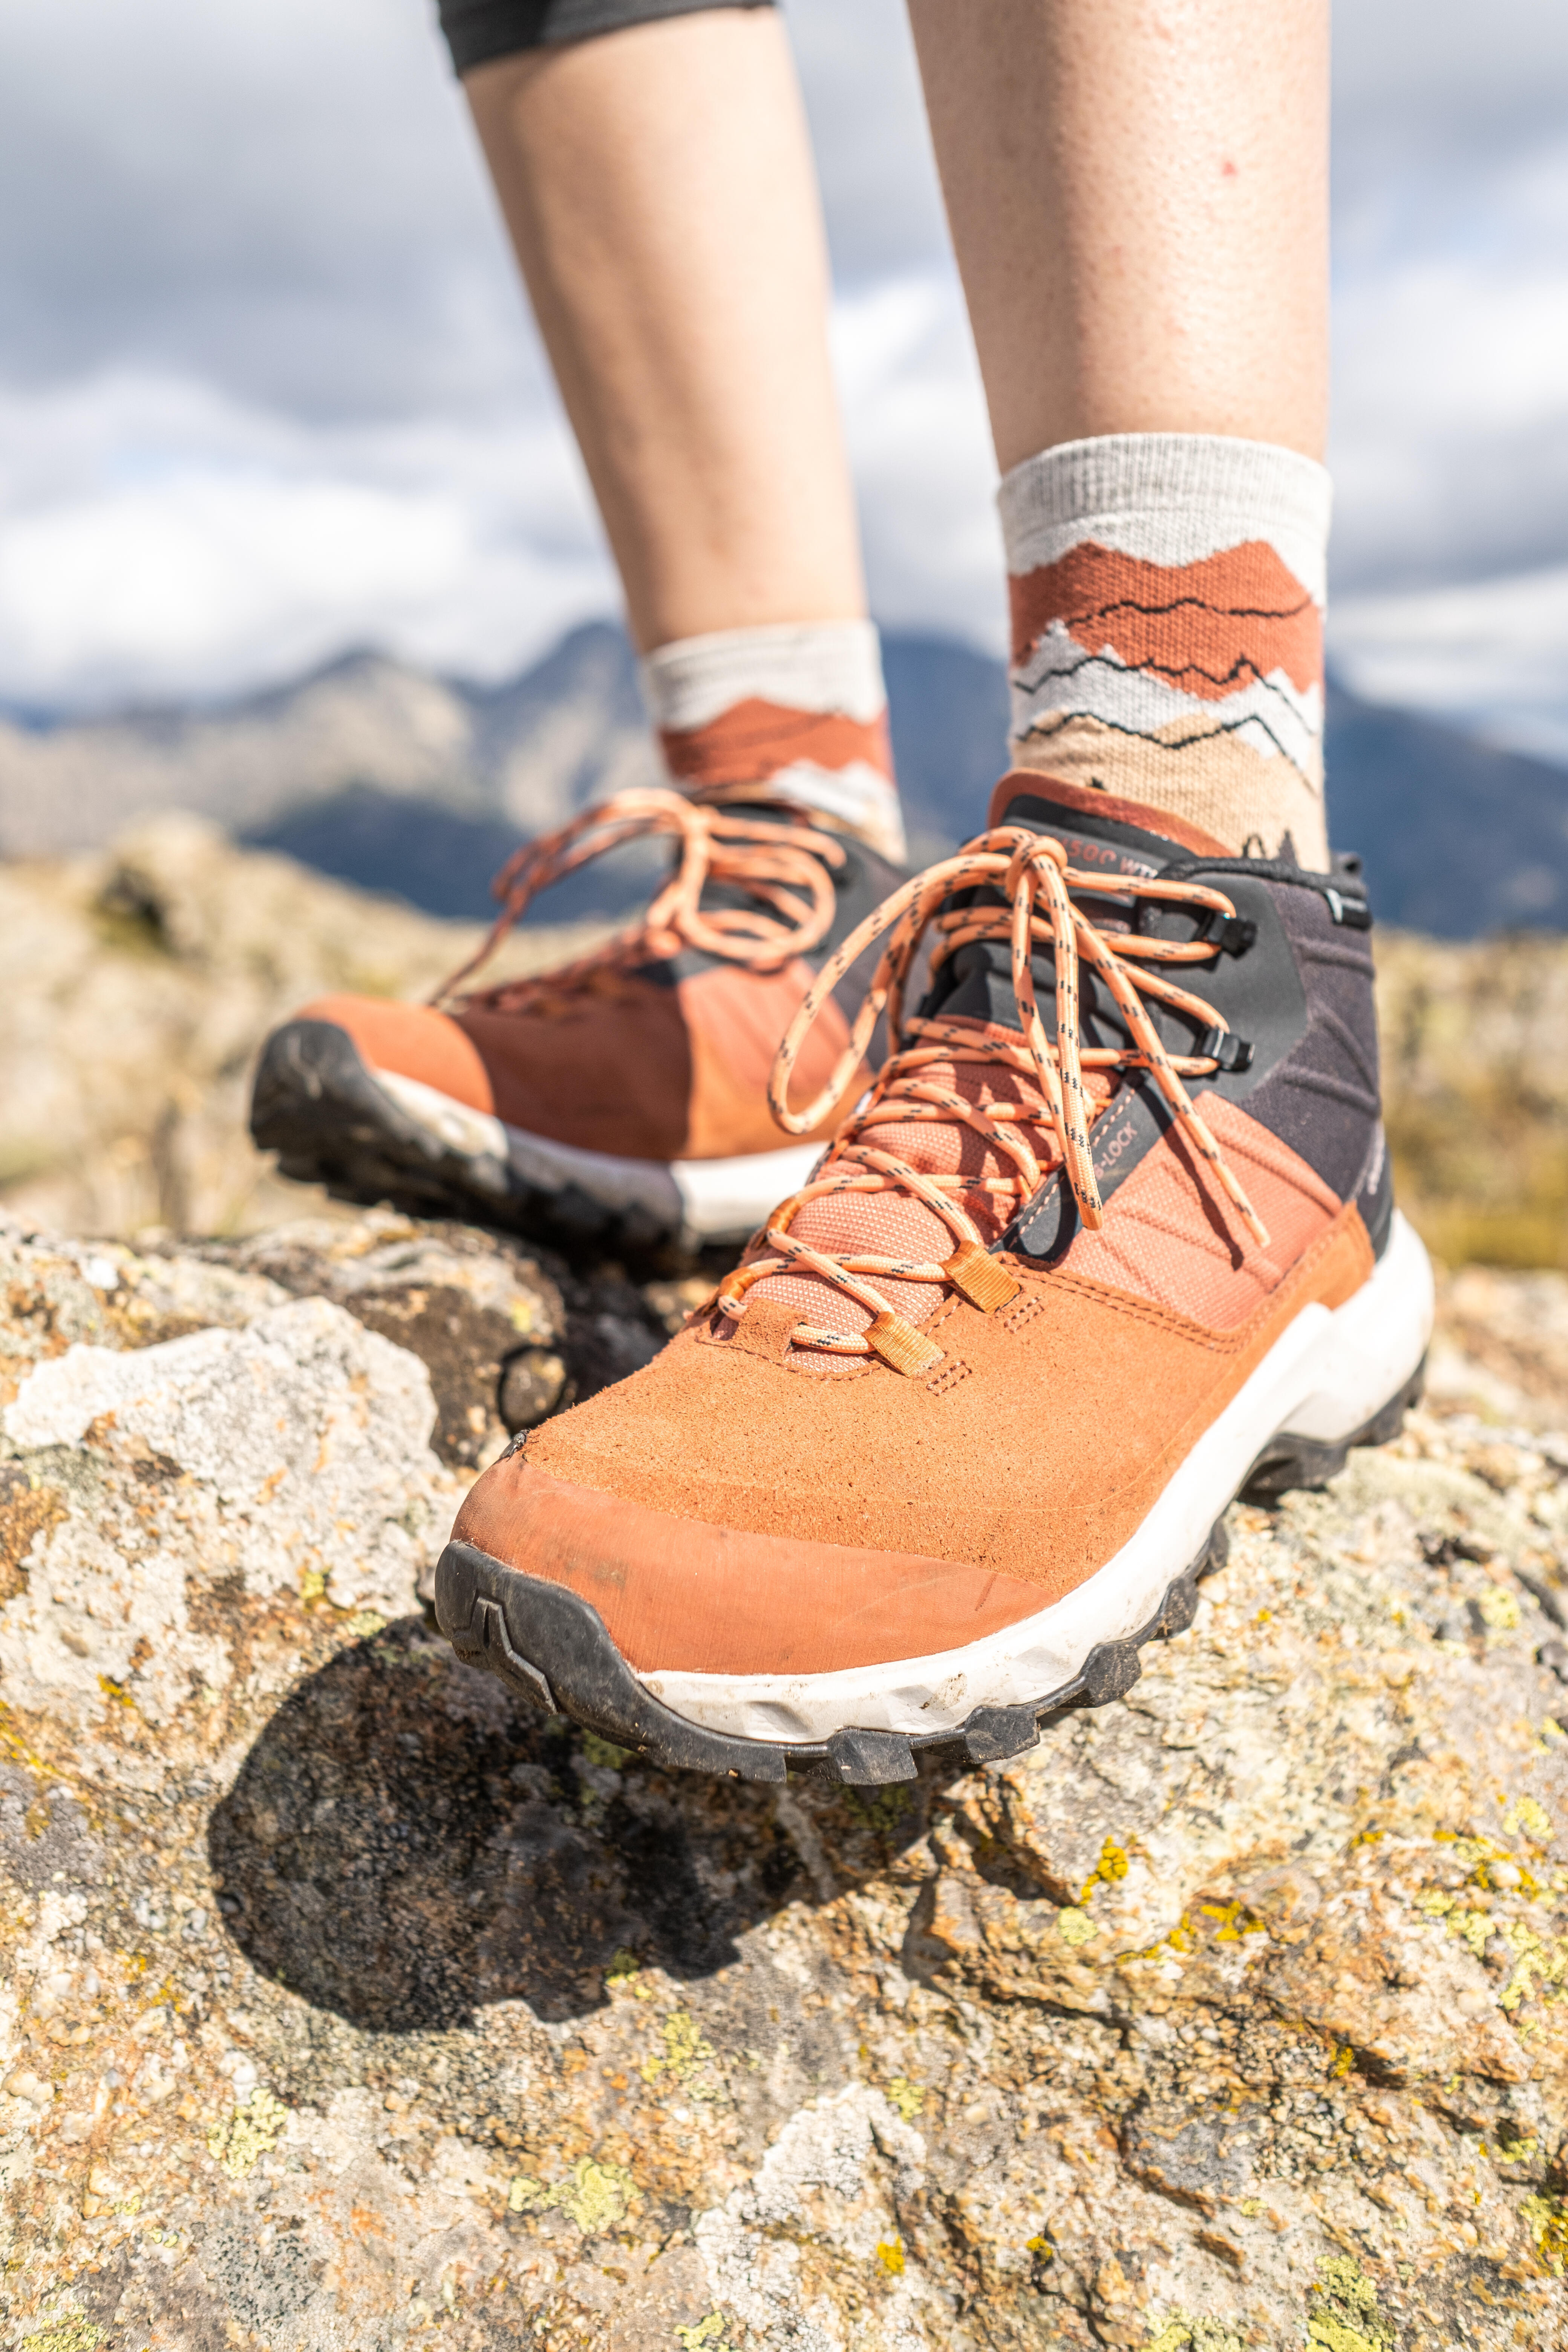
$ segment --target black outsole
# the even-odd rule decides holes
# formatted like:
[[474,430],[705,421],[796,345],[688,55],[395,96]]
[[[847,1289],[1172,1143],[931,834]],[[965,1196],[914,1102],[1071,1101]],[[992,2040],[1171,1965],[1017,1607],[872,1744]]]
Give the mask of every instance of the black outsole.
[[332,1023],[297,1019],[274,1031],[262,1054],[253,1087],[249,1130],[258,1148],[276,1153],[279,1172],[297,1181],[321,1183],[335,1193],[371,1203],[384,1201],[422,1214],[467,1218],[576,1253],[588,1248],[633,1256],[679,1238],[680,1227],[639,1204],[629,1209],[605,1204],[576,1184],[552,1191],[530,1183],[508,1160],[495,1154],[469,1155],[456,1150],[405,1113],[376,1083],[347,1033]]
[[946,1749],[963,1764],[1002,1759],[1037,1744],[1043,1718],[1078,1707],[1101,1706],[1125,1695],[1142,1673],[1137,1653],[1144,1642],[1184,1630],[1196,1612],[1198,1578],[1225,1559],[1226,1533],[1216,1526],[1194,1564],[1169,1588],[1159,1610],[1143,1628],[1123,1641],[1096,1645],[1073,1681],[1032,1706],[977,1708],[960,1727],[926,1737],[848,1727],[824,1743],[776,1743],[710,1732],[665,1706],[633,1675],[594,1607],[565,1587],[528,1577],[464,1542],[447,1546],[435,1576],[437,1620],[460,1658],[492,1672],[520,1694],[661,1765],[776,1783],[807,1771],[857,1786],[911,1780],[918,1753]]
[[[916,1778],[920,1755],[942,1753],[959,1767],[1005,1759],[1037,1745],[1045,1724],[1074,1709],[1100,1706],[1125,1696],[1142,1673],[1139,1652],[1147,1642],[1184,1632],[1196,1614],[1198,1580],[1225,1562],[1228,1539],[1220,1520],[1143,1627],[1121,1640],[1094,1645],[1073,1680],[1026,1705],[978,1708],[958,1727],[927,1736],[845,1727],[823,1743],[777,1743],[712,1733],[662,1705],[632,1673],[592,1605],[563,1586],[530,1577],[466,1543],[451,1542],[442,1554],[435,1577],[438,1625],[464,1662],[489,1670],[521,1695],[662,1766],[781,1783],[793,1772],[853,1785],[891,1784]],[[1265,1449],[1240,1491],[1252,1499],[1272,1499],[1290,1487],[1321,1486],[1343,1467],[1352,1447],[1384,1443],[1396,1433],[1421,1389],[1424,1366],[1371,1421],[1340,1445],[1279,1437]]]
[[1283,1433],[1267,1445],[1253,1465],[1239,1493],[1245,1500],[1267,1503],[1291,1490],[1321,1488],[1344,1469],[1351,1450],[1384,1444],[1399,1434],[1406,1412],[1419,1399],[1425,1384],[1426,1360],[1425,1352],[1414,1373],[1380,1411],[1345,1441],[1327,1444]]

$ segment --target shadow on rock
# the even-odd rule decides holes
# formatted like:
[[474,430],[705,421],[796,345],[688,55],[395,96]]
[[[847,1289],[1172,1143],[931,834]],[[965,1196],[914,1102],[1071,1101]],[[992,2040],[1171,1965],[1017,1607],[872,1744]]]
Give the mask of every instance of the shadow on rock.
[[[345,1651],[299,1687],[269,1720],[211,1822],[208,1847],[228,1930],[254,1967],[361,2030],[406,2032],[461,2025],[482,2005],[521,1998],[542,2019],[578,2017],[603,2002],[605,1973],[620,1953],[685,1980],[711,1974],[736,1958],[735,1936],[791,1897],[817,1900],[826,1885],[821,1853],[809,1880],[770,1790],[656,1770],[511,1696],[494,1680],[463,1665],[416,1618]],[[849,1806],[842,1824],[852,1860],[863,1842],[887,1849]],[[900,1843],[921,1832],[923,1787],[898,1823]],[[824,1831],[843,1805],[825,1796],[813,1801]]]

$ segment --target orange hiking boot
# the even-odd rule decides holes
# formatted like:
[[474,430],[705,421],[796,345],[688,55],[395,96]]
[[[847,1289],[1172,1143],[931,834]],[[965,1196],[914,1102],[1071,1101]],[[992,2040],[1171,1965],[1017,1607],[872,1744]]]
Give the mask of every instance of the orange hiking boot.
[[[783,1193],[804,1180],[832,1122],[784,1145],[766,1107],[767,1075],[776,1044],[824,961],[902,877],[866,845],[792,808],[733,795],[698,803],[670,790],[629,790],[518,853],[495,884],[503,909],[481,951],[426,1006],[333,995],[308,1005],[268,1039],[255,1080],[250,1131],[289,1176],[514,1227],[540,1238],[623,1247],[744,1240]],[[605,850],[649,833],[674,838],[676,868],[640,921],[579,961],[543,976],[465,990],[536,895]],[[811,1067],[819,1083],[843,1047],[866,989],[847,973],[824,1014]]]
[[[617,1742],[667,1763],[772,1780],[815,1764],[850,1782],[907,1780],[926,1747],[977,1762],[1026,1748],[1052,1711],[1120,1696],[1137,1677],[1139,1644],[1188,1624],[1232,1497],[1324,1482],[1354,1446],[1392,1436],[1418,1386],[1433,1303],[1424,1248],[1394,1210],[1380,1118],[1368,910],[1351,864],[1321,875],[1286,862],[1233,858],[1169,815],[1042,776],[1016,772],[997,791],[994,829],[899,890],[825,966],[786,1036],[774,1074],[774,1107],[798,1134],[845,1086],[884,1005],[891,1057],[809,1181],[780,1209],[704,1309],[650,1366],[522,1439],[472,1487],[437,1574],[437,1614],[459,1653]],[[889,933],[878,975],[826,1090],[792,1113],[783,1097],[845,960]],[[933,982],[916,1018],[900,995],[924,937]]]

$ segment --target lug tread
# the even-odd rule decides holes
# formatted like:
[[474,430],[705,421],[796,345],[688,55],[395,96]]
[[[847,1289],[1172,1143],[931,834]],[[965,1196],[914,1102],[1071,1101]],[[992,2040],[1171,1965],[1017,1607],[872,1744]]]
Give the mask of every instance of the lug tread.
[[492,1671],[511,1688],[539,1705],[551,1705],[616,1744],[637,1750],[662,1766],[782,1783],[792,1771],[854,1786],[889,1785],[916,1778],[919,1754],[942,1749],[971,1764],[1003,1760],[1037,1745],[1041,1724],[1074,1708],[1106,1705],[1125,1695],[1142,1672],[1138,1653],[1143,1644],[1175,1629],[1172,1611],[1184,1626],[1196,1609],[1196,1580],[1225,1558],[1224,1529],[1217,1527],[1143,1628],[1121,1641],[1096,1645],[1072,1682],[1025,1706],[981,1708],[954,1728],[923,1737],[848,1727],[824,1743],[774,1743],[710,1732],[665,1706],[633,1675],[595,1610],[571,1591],[510,1568],[470,1545],[452,1542],[443,1552],[436,1575],[437,1621],[464,1662]]
[[679,1225],[658,1218],[644,1202],[613,1209],[573,1181],[553,1192],[528,1183],[510,1162],[493,1155],[469,1156],[455,1150],[409,1116],[376,1083],[347,1033],[330,1022],[293,1021],[272,1033],[257,1068],[249,1127],[258,1148],[276,1153],[280,1172],[299,1181],[320,1182],[340,1196],[374,1203],[384,1200],[422,1213],[461,1217],[573,1251],[591,1248],[634,1255],[679,1237]]

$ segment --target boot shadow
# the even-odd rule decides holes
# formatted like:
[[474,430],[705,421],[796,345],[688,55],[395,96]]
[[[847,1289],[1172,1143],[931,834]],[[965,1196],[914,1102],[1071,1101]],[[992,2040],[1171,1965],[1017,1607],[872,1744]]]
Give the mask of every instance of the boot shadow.
[[[773,1788],[658,1770],[515,1697],[492,1677],[464,1665],[420,1618],[407,1618],[343,1652],[294,1691],[267,1724],[210,1821],[209,1853],[226,1928],[252,1966],[310,2003],[368,2032],[409,2032],[466,2025],[484,2005],[521,1998],[542,2021],[569,2021],[602,2006],[612,1969],[657,1965],[679,1980],[706,1978],[737,1958],[736,1937],[790,1900],[821,1903],[923,1834],[934,1777],[874,1796],[803,1787],[782,1810]],[[800,1843],[781,1818],[805,1806],[810,1822]]]

